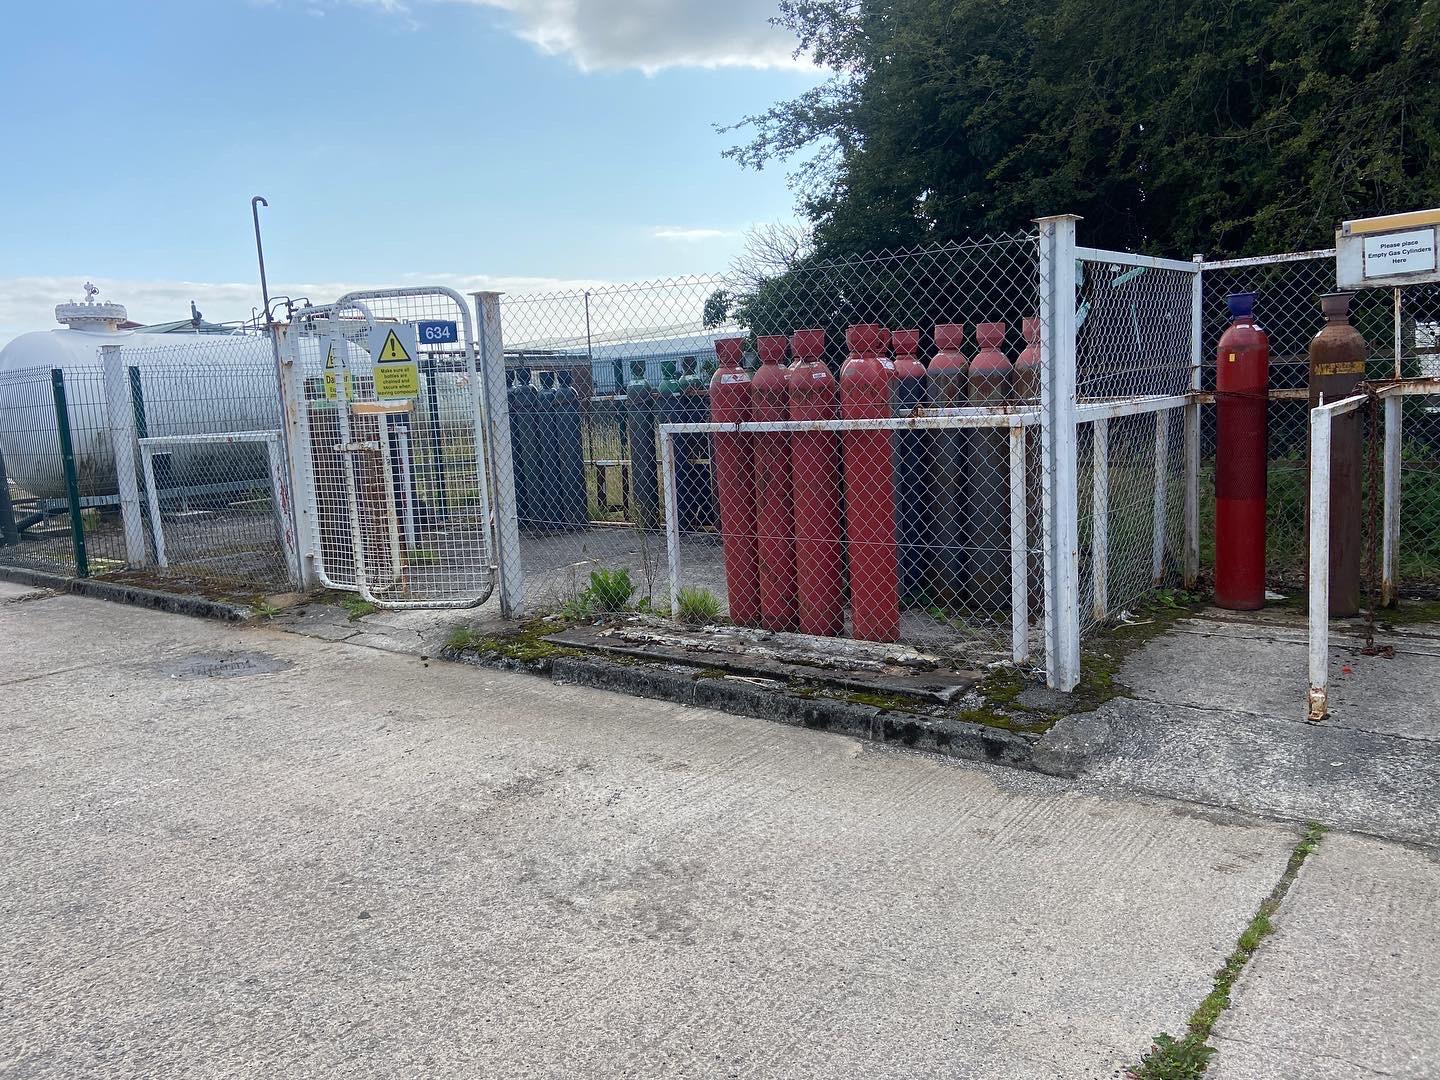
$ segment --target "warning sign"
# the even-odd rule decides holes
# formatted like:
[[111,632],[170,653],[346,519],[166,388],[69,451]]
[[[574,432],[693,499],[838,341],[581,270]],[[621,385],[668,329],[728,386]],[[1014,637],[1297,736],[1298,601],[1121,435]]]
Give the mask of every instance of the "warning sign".
[[376,364],[373,371],[376,396],[381,399],[413,398],[418,396],[420,390],[417,364],[412,363],[398,363]]
[[[337,398],[338,390],[338,380],[340,365],[338,361],[334,342],[331,342],[325,359],[323,379],[325,398],[332,401]],[[353,399],[353,382],[350,372],[344,371],[345,398]]]
[[374,362],[373,374],[376,397],[380,399],[413,398],[419,395],[418,354],[417,330],[413,324],[392,324],[375,327],[370,334],[371,355]]
[[413,358],[401,342],[395,330],[391,329],[385,335],[379,352],[374,358],[378,363],[407,362]]

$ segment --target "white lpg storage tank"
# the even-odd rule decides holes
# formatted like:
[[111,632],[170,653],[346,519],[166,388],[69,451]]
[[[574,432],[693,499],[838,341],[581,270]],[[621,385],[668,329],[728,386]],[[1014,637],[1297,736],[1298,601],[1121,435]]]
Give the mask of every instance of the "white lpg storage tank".
[[[71,436],[82,497],[113,496],[117,491],[108,425],[100,346],[122,345],[125,365],[139,368],[148,436],[277,430],[279,422],[273,355],[268,337],[246,334],[151,334],[118,328],[127,318],[121,304],[95,302],[92,292],[85,302],[57,305],[56,318],[65,328],[24,334],[0,349],[0,447],[10,479],[27,494],[46,499],[63,499],[66,494],[50,370],[64,371]],[[169,472],[176,484],[203,485],[263,478],[266,474],[265,451],[255,444],[235,446],[198,444],[173,448]],[[301,339],[301,361],[307,369],[320,366],[319,343]],[[352,370],[369,370],[369,357],[352,346]]]

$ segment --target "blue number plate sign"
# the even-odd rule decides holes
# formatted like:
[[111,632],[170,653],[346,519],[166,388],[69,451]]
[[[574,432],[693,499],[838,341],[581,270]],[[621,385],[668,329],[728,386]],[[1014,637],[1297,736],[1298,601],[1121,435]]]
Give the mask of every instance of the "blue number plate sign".
[[417,321],[417,331],[420,344],[424,345],[447,344],[458,343],[457,323],[453,321]]

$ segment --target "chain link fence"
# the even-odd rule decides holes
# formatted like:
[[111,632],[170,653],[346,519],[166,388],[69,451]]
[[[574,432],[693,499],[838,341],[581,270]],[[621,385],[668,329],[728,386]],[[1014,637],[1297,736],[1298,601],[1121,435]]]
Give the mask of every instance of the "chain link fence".
[[1076,346],[1080,515],[1082,636],[1125,614],[1153,589],[1181,584],[1185,565],[1185,404],[1194,376],[1193,308],[1196,271],[1152,264],[1121,253],[1086,252],[1079,273]]
[[[1318,297],[1336,290],[1334,250],[1323,250],[1203,265],[1202,390],[1214,391],[1216,346],[1229,321],[1224,297],[1233,292],[1257,292],[1256,315],[1270,342],[1270,384],[1266,556],[1267,581],[1273,590],[1292,596],[1304,587],[1307,552],[1307,480],[1309,468],[1308,343],[1324,324]],[[1422,284],[1400,289],[1398,332],[1394,289],[1360,290],[1352,300],[1350,320],[1367,342],[1367,380],[1440,377],[1440,285]],[[1428,596],[1440,585],[1440,412],[1428,399],[1411,397],[1404,400],[1404,473],[1398,574],[1408,586]],[[1203,411],[1201,489],[1202,557],[1207,566],[1213,558],[1214,411]],[[1367,473],[1367,492],[1374,481]],[[1379,499],[1372,491],[1366,503]]]
[[[626,571],[639,601],[696,624],[720,617],[768,629],[960,648],[982,657],[1037,656],[1041,584],[1040,465],[1037,440],[1040,331],[1036,236],[1017,234],[936,248],[801,266],[755,285],[712,275],[550,296],[506,298],[502,313],[529,607],[588,604],[590,574]],[[557,438],[548,421],[550,374],[584,387],[579,437]]]

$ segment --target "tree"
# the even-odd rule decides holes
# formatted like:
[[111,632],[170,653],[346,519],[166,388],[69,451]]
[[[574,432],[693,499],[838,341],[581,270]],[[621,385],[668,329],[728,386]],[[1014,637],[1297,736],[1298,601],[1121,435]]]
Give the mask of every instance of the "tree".
[[814,228],[815,252],[828,257],[942,241],[1026,226],[1038,214],[1081,213],[1086,243],[1170,254],[1236,254],[1328,245],[1341,219],[1440,204],[1440,3],[1435,0],[1234,0],[1229,6],[1165,0],[782,0],[778,19],[833,76],[821,86],[738,123],[751,139],[727,152],[742,165],[757,168],[815,150],[795,174],[801,209]]

